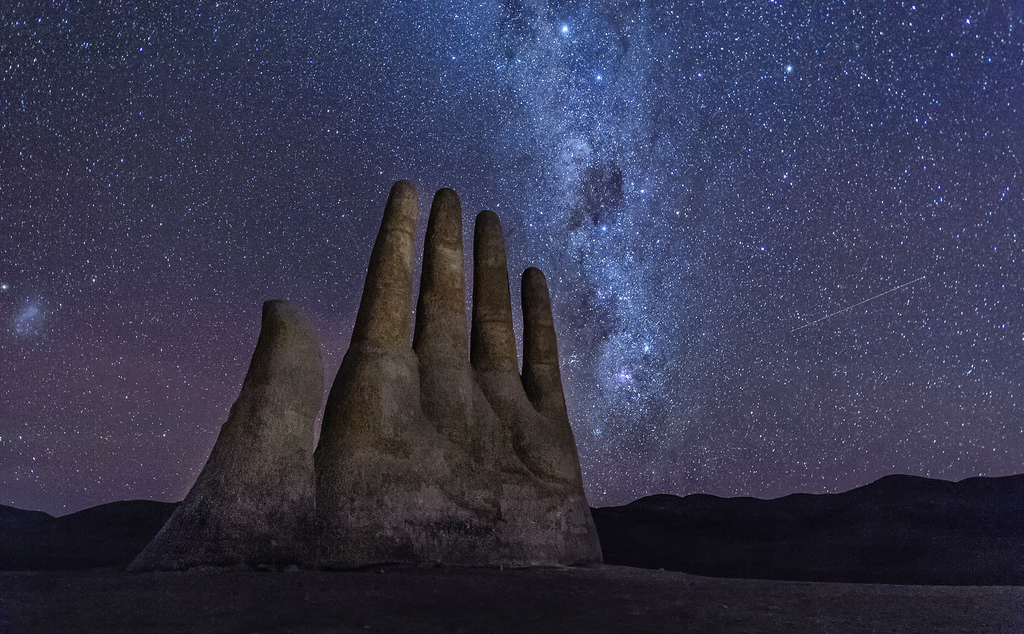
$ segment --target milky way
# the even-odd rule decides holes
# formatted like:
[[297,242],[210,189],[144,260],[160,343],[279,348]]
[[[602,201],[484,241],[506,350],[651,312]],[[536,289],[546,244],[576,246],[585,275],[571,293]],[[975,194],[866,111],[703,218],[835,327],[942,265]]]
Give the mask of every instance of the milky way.
[[181,499],[202,466],[241,383],[256,336],[262,300],[287,297],[309,311],[320,330],[330,379],[346,347],[383,202],[393,180],[411,178],[425,201],[442,185],[456,188],[467,214],[493,208],[504,222],[512,276],[531,264],[543,268],[551,282],[566,390],[590,502],[606,506],[655,492],[761,496],[845,490],[895,472],[953,479],[1020,472],[1024,463],[1024,278],[1020,234],[1024,221],[1024,11],[988,3],[918,4],[797,3],[507,2],[261,3],[258,8],[217,1],[186,8],[105,3],[5,3],[0,14],[0,503],[60,512],[125,498]]

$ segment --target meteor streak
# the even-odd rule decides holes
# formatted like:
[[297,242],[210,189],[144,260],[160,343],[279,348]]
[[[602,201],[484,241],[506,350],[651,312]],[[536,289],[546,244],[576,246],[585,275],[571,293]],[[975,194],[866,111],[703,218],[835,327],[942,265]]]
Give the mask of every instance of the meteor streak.
[[791,332],[795,332],[811,326],[835,316],[848,311],[873,300],[906,287],[919,281],[925,279],[925,275],[890,289],[884,292],[861,301],[855,304],[834,312],[816,320],[793,329]]

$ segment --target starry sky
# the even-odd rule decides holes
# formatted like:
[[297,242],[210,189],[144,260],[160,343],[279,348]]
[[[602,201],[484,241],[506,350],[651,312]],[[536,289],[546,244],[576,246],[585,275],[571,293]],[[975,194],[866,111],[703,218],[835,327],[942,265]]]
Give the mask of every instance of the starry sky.
[[450,185],[463,197],[467,246],[475,212],[492,208],[503,219],[513,279],[528,265],[541,266],[551,285],[567,398],[591,505],[620,504],[651,493],[773,496],[843,491],[895,472],[950,479],[1024,472],[1024,6],[1018,2],[590,2],[541,0],[195,3],[54,0],[4,3],[0,11],[0,503],[60,514],[119,499],[181,500],[196,477],[237,394],[258,334],[261,303],[269,298],[289,298],[308,312],[320,330],[329,384],[344,354],[390,183],[408,177],[421,193],[421,236],[432,191]]

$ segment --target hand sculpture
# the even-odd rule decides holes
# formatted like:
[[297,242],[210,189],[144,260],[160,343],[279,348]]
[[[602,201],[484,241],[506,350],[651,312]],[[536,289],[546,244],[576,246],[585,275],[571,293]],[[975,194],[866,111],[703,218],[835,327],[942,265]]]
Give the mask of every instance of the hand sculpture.
[[388,562],[441,562],[455,564],[569,564],[601,561],[600,547],[583,490],[578,458],[563,396],[554,330],[546,282],[539,269],[529,268],[522,277],[524,363],[519,374],[503,238],[497,215],[485,210],[475,220],[472,336],[467,338],[461,205],[455,192],[445,188],[435,194],[427,229],[413,343],[409,346],[414,238],[419,199],[411,183],[401,181],[393,185],[370,261],[364,290],[350,344],[328,398],[315,459],[319,566],[341,568]]
[[575,444],[567,418],[546,281],[539,269],[527,269],[522,282],[524,361],[520,377],[512,324],[508,277],[501,227],[493,212],[481,212],[475,225],[472,342],[467,350],[461,208],[455,192],[443,188],[435,197],[428,224],[414,339],[409,346],[414,236],[418,203],[413,185],[401,181],[393,187],[373,252],[351,342],[328,399],[319,445],[313,455],[313,424],[322,399],[322,361],[315,331],[303,312],[284,301],[265,303],[261,333],[240,394],[195,485],[158,534],[134,560],[129,570],[178,569],[201,565],[315,564],[338,568],[389,562],[433,562],[486,565],[572,564],[600,561],[601,551],[583,490]]

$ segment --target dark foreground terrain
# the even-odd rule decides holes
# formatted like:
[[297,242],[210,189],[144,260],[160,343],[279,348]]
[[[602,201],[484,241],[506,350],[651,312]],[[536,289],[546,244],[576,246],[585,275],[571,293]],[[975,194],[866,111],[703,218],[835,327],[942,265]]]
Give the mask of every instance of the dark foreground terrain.
[[969,478],[958,483],[896,474],[847,492],[831,495],[796,494],[771,500],[693,495],[684,498],[668,495],[650,496],[621,507],[592,509],[606,563],[664,569],[714,576],[787,580],[917,584],[981,585],[1024,585],[1024,475],[990,478]]
[[349,572],[277,571],[202,568],[184,572],[127,573],[122,570],[163,524],[176,505],[156,502],[118,502],[59,517],[0,506],[0,571],[0,624],[0,634],[27,632],[703,632],[883,633],[887,632],[1024,634],[1024,584],[1024,565],[1024,476],[971,479],[956,483],[893,475],[862,488],[836,495],[794,495],[778,499],[653,496],[622,507],[592,509],[607,563],[646,567],[608,566],[511,570],[395,566]]
[[517,570],[391,567],[351,572],[264,572],[234,569],[201,569],[177,573],[126,573],[111,569],[56,572],[0,572],[0,631],[9,633],[88,632],[582,632],[673,632],[886,633],[893,632],[1003,634],[1024,633],[1024,587],[940,587],[767,581],[697,577],[683,573],[607,566],[600,567]]
[[69,570],[104,567],[125,568],[161,528],[175,508],[177,504],[140,500],[108,503],[56,518],[46,513],[19,509],[0,505],[0,570]]

